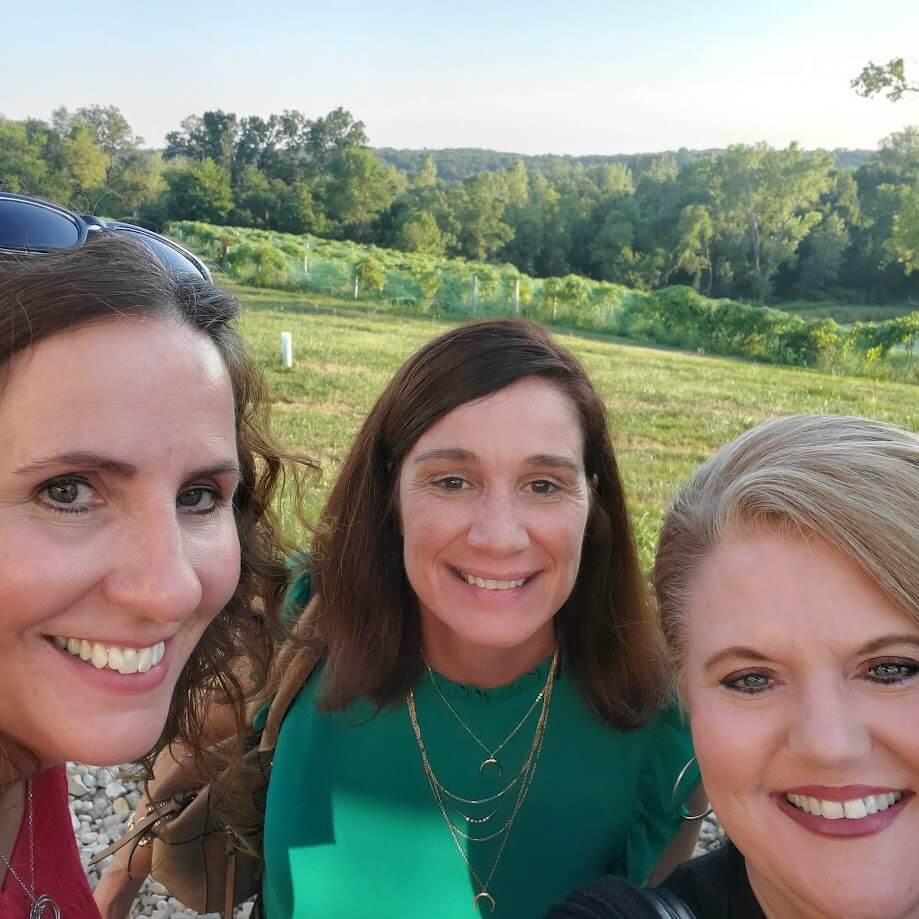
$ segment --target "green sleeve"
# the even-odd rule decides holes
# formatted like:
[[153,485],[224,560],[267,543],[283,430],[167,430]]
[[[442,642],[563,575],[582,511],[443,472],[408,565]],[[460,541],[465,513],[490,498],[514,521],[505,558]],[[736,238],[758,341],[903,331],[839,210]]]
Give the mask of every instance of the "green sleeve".
[[[283,600],[280,614],[283,622],[288,628],[292,627],[307,604],[311,596],[311,577],[309,567],[309,556],[308,552],[302,552],[296,557],[288,560],[286,564],[291,573],[287,589]],[[264,704],[253,716],[253,728],[257,731],[261,731],[264,727],[270,706],[270,701]]]
[[638,799],[626,842],[625,863],[627,876],[633,883],[644,884],[670,841],[683,824],[677,809],[695,790],[702,778],[694,762],[683,778],[674,803],[674,785],[681,771],[693,755],[691,736],[688,723],[680,709],[674,704],[661,711],[657,717],[648,757],[643,768],[638,787]]
[[288,561],[287,565],[291,572],[291,576],[281,609],[281,619],[288,628],[292,627],[311,598],[312,593],[311,576],[309,566],[310,558],[308,553],[304,552],[297,557]]

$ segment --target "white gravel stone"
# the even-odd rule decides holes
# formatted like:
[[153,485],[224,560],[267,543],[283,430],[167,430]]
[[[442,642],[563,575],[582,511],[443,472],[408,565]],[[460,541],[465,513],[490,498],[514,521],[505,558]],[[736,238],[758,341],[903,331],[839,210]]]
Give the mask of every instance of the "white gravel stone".
[[90,789],[84,781],[84,777],[77,773],[72,773],[68,775],[68,791],[71,797],[80,797],[89,794]]

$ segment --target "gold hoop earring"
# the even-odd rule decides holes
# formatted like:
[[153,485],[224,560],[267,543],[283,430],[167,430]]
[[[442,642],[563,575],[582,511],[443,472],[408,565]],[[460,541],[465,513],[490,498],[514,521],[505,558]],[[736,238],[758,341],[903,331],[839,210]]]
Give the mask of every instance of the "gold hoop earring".
[[677,776],[676,780],[673,787],[671,800],[673,809],[683,821],[691,822],[704,819],[714,811],[710,803],[708,809],[699,814],[691,815],[683,804],[677,804],[677,794],[680,786],[687,772],[696,761],[695,755],[693,755],[682,768]]

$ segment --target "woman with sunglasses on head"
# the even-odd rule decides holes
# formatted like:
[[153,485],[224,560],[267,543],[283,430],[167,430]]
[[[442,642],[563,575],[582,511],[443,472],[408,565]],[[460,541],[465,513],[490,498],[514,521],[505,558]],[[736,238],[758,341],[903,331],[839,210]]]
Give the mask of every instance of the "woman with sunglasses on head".
[[724,848],[681,867],[651,896],[666,899],[666,908],[620,879],[608,878],[576,893],[550,911],[551,919],[607,919],[676,916],[686,919],[915,919],[919,916],[919,802],[919,441],[915,434],[882,423],[853,417],[800,415],[761,424],[725,447],[699,469],[670,509],[661,536],[653,578],[681,695],[690,714],[695,747],[708,795],[730,841]]
[[675,778],[691,753],[687,730],[674,710],[659,711],[664,683],[657,624],[647,602],[603,404],[577,360],[534,323],[491,319],[450,330],[410,357],[385,388],[358,435],[326,503],[309,560],[315,597],[303,617],[322,664],[292,705],[280,729],[268,791],[262,909],[269,919],[312,916],[384,919],[418,916],[458,919],[483,915],[524,919],[539,915],[576,880],[604,868],[643,882],[657,863],[674,864],[691,852],[695,828],[678,838],[681,823],[670,802]]
[[[239,307],[166,240],[153,238],[147,247],[107,228],[76,247],[53,251],[79,218],[40,202],[0,195],[0,355],[0,857],[0,918],[76,919],[98,915],[75,845],[67,803],[66,760],[111,764],[142,760],[174,741],[200,756],[206,773],[204,705],[219,700],[232,723],[241,724],[244,692],[235,672],[251,672],[256,684],[265,673],[274,647],[273,612],[284,589],[286,571],[269,509],[283,460],[264,428],[264,405],[259,375],[246,356],[234,325]],[[179,270],[164,270],[162,250],[169,249]],[[25,215],[29,222],[27,238],[15,237]],[[131,902],[116,902],[118,912],[126,914]]]

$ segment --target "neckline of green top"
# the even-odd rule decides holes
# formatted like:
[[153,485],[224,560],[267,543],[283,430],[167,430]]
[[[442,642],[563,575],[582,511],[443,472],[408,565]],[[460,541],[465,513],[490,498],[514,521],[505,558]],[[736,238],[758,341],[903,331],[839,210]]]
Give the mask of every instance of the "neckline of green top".
[[[493,703],[515,698],[542,688],[547,678],[553,656],[549,656],[534,667],[507,684],[491,688],[484,688],[471,684],[457,683],[435,670],[434,676],[443,695],[449,699],[461,702]],[[433,690],[426,672],[422,678],[422,686],[426,683]],[[561,665],[556,679],[563,676]]]

